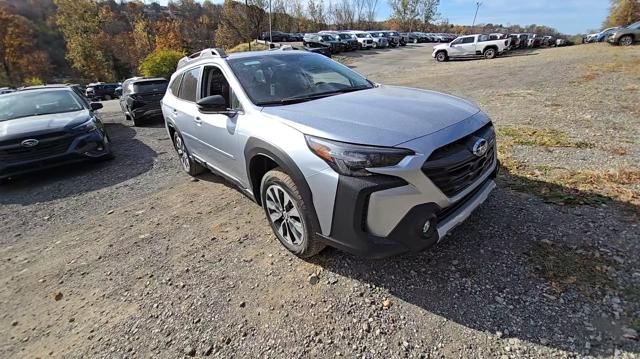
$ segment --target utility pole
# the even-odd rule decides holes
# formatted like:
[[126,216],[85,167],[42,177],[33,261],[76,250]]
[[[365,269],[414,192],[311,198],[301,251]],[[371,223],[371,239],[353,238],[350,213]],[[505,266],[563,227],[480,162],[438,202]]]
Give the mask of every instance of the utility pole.
[[478,12],[479,9],[482,4],[479,0],[477,3],[476,1],[476,9],[473,21],[472,28],[474,28]]
[[271,16],[272,18],[272,12],[271,7],[272,5],[271,0],[269,0],[269,33],[270,43],[272,43],[272,21]]
[[[245,11],[248,12],[250,11],[248,3],[248,0],[245,0]],[[250,37],[249,39],[248,46],[250,52],[251,50],[251,44],[252,40]],[[259,32],[259,29],[258,30]],[[258,35],[259,37],[259,34]]]

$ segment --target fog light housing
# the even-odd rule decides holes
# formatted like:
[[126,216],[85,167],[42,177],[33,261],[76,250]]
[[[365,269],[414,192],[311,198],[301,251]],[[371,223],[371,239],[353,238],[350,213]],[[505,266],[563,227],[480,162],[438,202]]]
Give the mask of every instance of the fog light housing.
[[437,217],[434,216],[427,218],[425,222],[423,224],[421,230],[421,235],[423,239],[433,239],[434,235],[437,236],[437,223],[436,218]]

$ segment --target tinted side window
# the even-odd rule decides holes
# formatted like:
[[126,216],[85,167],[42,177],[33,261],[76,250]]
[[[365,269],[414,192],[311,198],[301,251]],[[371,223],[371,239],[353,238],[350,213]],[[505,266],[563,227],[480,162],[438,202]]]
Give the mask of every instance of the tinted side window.
[[180,75],[176,76],[170,86],[170,90],[173,95],[178,96],[183,74],[178,74]]
[[200,73],[200,68],[196,68],[184,73],[178,97],[184,100],[192,102],[196,102],[197,98],[197,91],[198,81]]
[[472,37],[466,37],[462,39],[462,43],[466,44],[467,43],[472,43],[474,42],[474,38]]

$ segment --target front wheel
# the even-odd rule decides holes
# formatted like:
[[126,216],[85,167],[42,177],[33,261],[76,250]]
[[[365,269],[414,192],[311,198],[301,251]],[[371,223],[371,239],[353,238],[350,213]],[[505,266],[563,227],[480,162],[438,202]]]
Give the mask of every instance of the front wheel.
[[174,142],[174,146],[179,157],[180,162],[183,170],[193,177],[204,172],[205,168],[201,165],[192,159],[180,134],[176,130],[173,137]]
[[436,54],[436,60],[439,62],[444,62],[448,60],[448,56],[447,56],[446,52],[442,51]]
[[284,172],[277,168],[266,173],[262,179],[261,188],[262,204],[269,222],[278,240],[292,253],[303,258],[308,258],[317,254],[326,247],[316,236],[309,208],[313,203],[307,204],[302,197],[294,181]]
[[622,46],[629,46],[633,44],[633,40],[632,36],[628,35],[627,35],[620,38],[619,43]]
[[496,50],[492,48],[491,48],[484,50],[484,57],[487,59],[494,59],[496,56]]

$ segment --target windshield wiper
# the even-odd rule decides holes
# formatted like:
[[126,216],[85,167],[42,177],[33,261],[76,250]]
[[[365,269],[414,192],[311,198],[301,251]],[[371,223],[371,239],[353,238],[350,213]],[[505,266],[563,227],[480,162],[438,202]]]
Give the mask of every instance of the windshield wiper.
[[259,103],[259,105],[271,105],[278,104],[283,105],[303,102],[322,98],[345,93],[368,89],[373,88],[368,85],[362,85],[364,86],[351,87],[338,90],[334,90],[330,91],[311,94],[295,96],[286,98],[279,100]]

